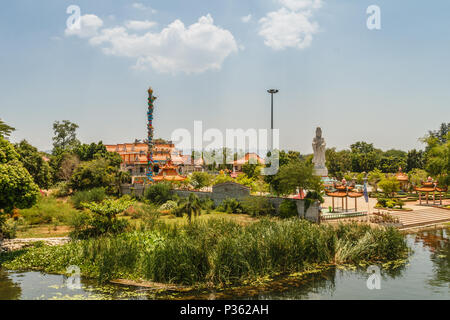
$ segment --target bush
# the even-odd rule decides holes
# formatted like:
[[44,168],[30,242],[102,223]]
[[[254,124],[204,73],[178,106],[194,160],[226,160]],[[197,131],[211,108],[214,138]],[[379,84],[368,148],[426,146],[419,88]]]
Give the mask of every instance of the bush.
[[213,200],[209,198],[201,198],[200,200],[200,204],[202,208],[202,209],[206,210],[207,215],[208,214],[212,212],[211,211],[215,209],[215,204]]
[[84,238],[95,237],[107,234],[118,234],[124,232],[129,225],[128,221],[123,219],[118,219],[117,215],[127,210],[134,202],[122,199],[117,200],[107,199],[100,203],[83,203],[83,206],[91,211],[88,215],[84,215],[77,220],[72,220],[74,229],[75,229],[71,234],[72,237],[77,238]]
[[104,188],[96,188],[92,189],[83,191],[77,191],[73,196],[71,200],[75,208],[80,209],[84,208],[83,207],[82,203],[95,202],[99,203],[103,201],[106,197],[106,192]]
[[151,185],[145,190],[144,197],[152,203],[156,204],[157,205],[161,205],[170,200],[172,200],[172,190],[171,184],[166,182],[161,182],[163,183],[156,183]]
[[59,182],[53,187],[53,191],[52,195],[53,195],[56,197],[65,197],[71,194],[71,190],[68,182],[62,181],[60,182]]
[[162,211],[171,211],[177,208],[178,206],[177,202],[172,200],[170,200],[168,201],[159,207],[159,210]]
[[223,200],[221,204],[215,209],[220,212],[233,213],[237,214],[238,213],[243,213],[243,209],[240,202],[237,200],[233,198],[228,198],[224,200]]
[[77,214],[77,210],[73,208],[70,204],[59,201],[53,197],[39,197],[38,201],[32,208],[20,210],[20,214],[24,219],[27,224],[31,225],[48,224],[57,222],[65,224],[71,221],[72,217]]
[[285,219],[298,216],[297,206],[295,201],[288,199],[284,199],[280,205],[279,210],[279,217]]
[[268,198],[264,197],[249,197],[242,200],[242,204],[243,212],[251,215],[256,217],[259,216],[274,215],[275,211],[274,207]]

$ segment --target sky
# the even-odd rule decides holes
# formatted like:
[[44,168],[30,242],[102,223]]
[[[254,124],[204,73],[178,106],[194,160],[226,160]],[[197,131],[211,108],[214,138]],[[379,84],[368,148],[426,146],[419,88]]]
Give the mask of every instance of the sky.
[[[14,142],[26,139],[41,150],[52,150],[53,121],[69,120],[79,125],[78,138],[85,143],[102,141],[106,144],[130,142],[146,137],[147,88],[151,85],[157,97],[154,116],[155,137],[170,139],[173,130],[184,128],[193,131],[194,121],[203,121],[203,128],[233,129],[266,128],[270,127],[270,96],[266,91],[272,87],[281,90],[274,96],[274,126],[280,130],[280,148],[312,153],[311,143],[317,126],[321,127],[328,147],[343,149],[357,141],[367,141],[384,150],[393,148],[405,150],[424,147],[418,140],[429,130],[438,129],[441,122],[450,122],[450,1],[436,0],[431,3],[415,0],[191,0],[139,1],[109,0],[83,1],[17,0],[2,2],[0,13],[0,118],[17,129],[10,138]],[[377,5],[380,10],[380,29],[369,29],[367,7]],[[76,11],[67,11],[72,4],[80,8],[80,29],[71,17]]]

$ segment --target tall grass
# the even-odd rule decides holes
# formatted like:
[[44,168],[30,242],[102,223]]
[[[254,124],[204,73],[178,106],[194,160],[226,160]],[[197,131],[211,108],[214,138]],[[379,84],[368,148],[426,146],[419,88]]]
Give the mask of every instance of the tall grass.
[[48,224],[53,222],[64,223],[69,223],[73,216],[77,214],[77,210],[73,208],[70,204],[60,201],[53,197],[39,197],[37,203],[32,207],[28,209],[24,209],[20,210],[20,214],[29,225]]
[[374,229],[356,224],[335,227],[329,226],[320,226],[296,219],[277,221],[262,220],[246,227],[227,220],[211,219],[207,221],[196,221],[189,225],[178,225],[156,224],[152,231],[127,233],[118,236],[78,241],[59,247],[34,248],[20,256],[5,263],[6,267],[16,269],[35,269],[64,272],[66,267],[72,263],[80,266],[83,274],[96,278],[102,281],[115,278],[141,279],[159,282],[184,284],[207,283],[212,284],[235,283],[242,280],[269,275],[304,271],[311,266],[338,263],[348,263],[386,261],[403,257],[406,251],[406,243],[401,234],[395,229]]

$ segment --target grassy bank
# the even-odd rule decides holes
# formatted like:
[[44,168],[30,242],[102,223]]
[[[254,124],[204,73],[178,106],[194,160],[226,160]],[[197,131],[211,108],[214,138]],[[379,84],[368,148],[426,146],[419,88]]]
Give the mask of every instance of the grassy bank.
[[407,249],[403,236],[395,229],[372,228],[362,225],[320,226],[296,219],[281,221],[262,220],[246,226],[222,219],[210,219],[206,221],[195,222],[190,225],[179,225],[159,223],[152,231],[127,233],[112,237],[77,241],[58,247],[41,246],[18,252],[0,255],[0,263],[6,268],[20,270],[38,270],[50,273],[64,273],[69,265],[78,265],[83,275],[105,281],[119,278],[191,285],[198,284],[215,286],[234,283],[260,277],[301,272],[316,265],[337,264],[356,264],[362,262],[380,262],[394,260],[404,257]]

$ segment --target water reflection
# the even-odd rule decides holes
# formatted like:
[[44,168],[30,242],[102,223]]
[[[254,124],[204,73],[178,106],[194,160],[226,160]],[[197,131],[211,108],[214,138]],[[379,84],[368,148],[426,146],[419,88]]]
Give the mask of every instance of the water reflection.
[[0,268],[0,300],[15,300],[20,299],[22,291],[20,285],[12,280],[9,276],[8,273]]

